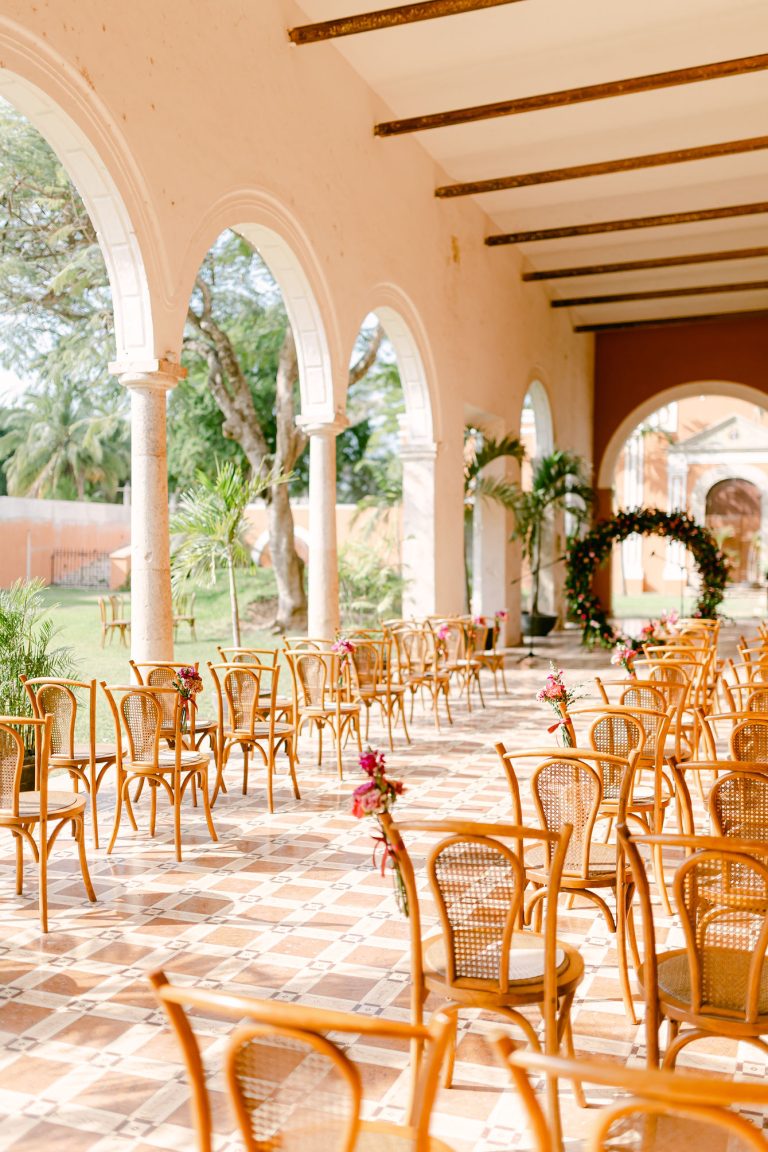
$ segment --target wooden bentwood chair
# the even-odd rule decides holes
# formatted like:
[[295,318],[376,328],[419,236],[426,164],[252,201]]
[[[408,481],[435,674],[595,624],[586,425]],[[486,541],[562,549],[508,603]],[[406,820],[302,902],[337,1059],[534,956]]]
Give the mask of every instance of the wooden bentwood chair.
[[[208,772],[209,756],[197,750],[184,748],[181,726],[181,696],[172,688],[141,686],[110,686],[101,682],[114,718],[118,754],[117,761],[117,794],[114,826],[107,853],[113,852],[124,806],[133,830],[138,831],[129,790],[131,782],[148,783],[150,790],[150,810],[149,831],[151,836],[155,835],[158,790],[163,789],[169,798],[173,815],[175,857],[181,862],[181,803],[187,789],[196,786],[200,789],[208,831],[213,841],[219,840],[211,816],[208,789]],[[168,737],[167,716],[168,699],[173,699],[174,715],[173,748],[167,750],[160,747]],[[124,752],[123,729],[127,746]]]
[[[647,1060],[650,1068],[659,1064],[659,1032],[662,1021],[668,1021],[669,1040],[661,1066],[673,1069],[680,1051],[695,1040],[720,1036],[747,1042],[768,1054],[768,1045],[762,1039],[768,1032],[768,844],[728,838],[687,836],[632,836],[624,825],[617,832],[633,872],[643,925],[643,958],[637,974],[645,998]],[[639,848],[652,846],[661,838],[665,845],[691,852],[676,869],[672,888],[675,907],[684,931],[685,947],[658,951],[648,879]]]
[[[41,718],[51,714],[53,721],[51,735],[50,770],[61,769],[69,773],[75,787],[81,782],[90,800],[94,847],[99,848],[97,797],[105,774],[116,763],[117,751],[114,743],[100,743],[96,741],[96,679],[86,682],[53,678],[38,678],[28,679],[22,675],[21,679],[32,705],[34,716]],[[88,693],[88,743],[77,743],[75,739],[79,691]]]
[[[49,715],[44,718],[0,717],[0,827],[8,830],[16,843],[16,895],[23,895],[23,854],[25,845],[29,848],[38,867],[40,924],[42,932],[48,932],[47,872],[49,856],[59,834],[66,825],[72,824],[84,884],[89,900],[95,902],[96,896],[90,879],[84,845],[84,824],[85,796],[71,791],[54,791],[49,788],[51,738],[53,718]],[[24,729],[33,730],[35,741],[35,790],[21,792],[21,781],[25,755]]]
[[[216,1030],[220,1035],[222,1015],[236,1024],[227,1039],[222,1059],[226,1092],[246,1152],[414,1152],[449,1152],[447,1145],[429,1136],[429,1126],[438,1086],[440,1069],[450,1037],[452,1021],[438,1014],[425,1026],[361,1015],[172,985],[162,971],[155,971],[149,978],[182,1050],[191,1091],[198,1152],[213,1152],[213,1115],[198,1036],[206,1033],[205,1014],[216,1017]],[[404,1109],[405,1123],[362,1120],[361,1111],[366,1084],[366,1065],[378,1067],[370,1054],[377,1044],[418,1043],[424,1051],[419,1074]],[[362,1041],[358,1060],[355,1046],[348,1038],[358,1035]]]
[[[559,834],[508,824],[493,824],[455,820],[394,822],[388,813],[379,817],[389,845],[399,864],[408,900],[411,949],[411,1024],[422,1026],[424,1005],[429,993],[439,996],[454,1024],[444,1074],[445,1086],[452,1084],[458,1012],[463,1008],[484,1009],[517,1025],[535,1050],[542,1048],[537,1033],[521,1009],[538,1005],[544,1024],[544,1050],[555,1054],[564,1042],[567,1053],[573,1053],[570,1019],[571,1004],[585,968],[578,950],[557,939],[557,898],[571,830],[567,825]],[[522,929],[526,847],[542,846],[549,861],[544,933]],[[431,836],[432,840],[425,865],[439,917],[439,930],[424,937],[414,867],[402,836]],[[418,1070],[420,1055],[416,1044],[413,1067]]]
[[[676,1072],[625,1067],[620,1063],[597,1059],[575,1061],[517,1049],[507,1037],[498,1036],[491,1042],[499,1060],[508,1070],[525,1109],[535,1152],[560,1152],[562,1142],[547,1120],[535,1091],[533,1078],[546,1077],[549,1083],[575,1078],[611,1089],[605,1107],[590,1108],[591,1118],[587,1119],[588,1130],[582,1145],[584,1152],[616,1152],[620,1149],[633,1149],[637,1152],[667,1152],[698,1149],[704,1152],[768,1152],[768,1142],[757,1127],[731,1110],[732,1105],[752,1105],[764,1110],[768,1104],[768,1086],[762,1081],[735,1082],[724,1077],[696,1076]],[[618,1095],[616,1089],[629,1095]]]
[[247,793],[250,752],[258,752],[266,768],[268,808],[273,813],[273,781],[276,755],[281,748],[285,751],[295,799],[301,799],[295,772],[295,726],[280,717],[282,713],[277,701],[277,690],[280,670],[276,664],[243,663],[213,664],[207,664],[216,689],[218,716],[218,741],[217,775],[213,796],[214,803],[220,789],[226,791],[223,774],[233,747],[239,746],[243,754],[243,796]]

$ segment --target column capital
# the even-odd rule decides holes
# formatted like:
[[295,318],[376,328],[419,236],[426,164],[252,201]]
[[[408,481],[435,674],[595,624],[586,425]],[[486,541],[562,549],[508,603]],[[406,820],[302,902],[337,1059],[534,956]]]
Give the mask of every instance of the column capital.
[[438,446],[435,442],[429,441],[409,441],[401,439],[398,448],[398,454],[403,461],[426,462],[434,461],[437,455]]
[[338,411],[332,420],[325,421],[309,416],[303,416],[299,415],[296,419],[296,425],[309,436],[328,437],[336,437],[350,425],[345,413]]
[[150,391],[168,391],[176,386],[179,380],[186,377],[188,370],[176,362],[162,358],[148,358],[137,360],[115,361],[108,365],[109,372],[119,378],[119,382],[125,387]]

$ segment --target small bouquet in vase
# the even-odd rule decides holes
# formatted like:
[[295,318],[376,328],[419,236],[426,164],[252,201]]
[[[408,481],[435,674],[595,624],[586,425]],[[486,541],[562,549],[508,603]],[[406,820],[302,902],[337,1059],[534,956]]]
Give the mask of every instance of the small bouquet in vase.
[[190,714],[196,707],[196,698],[203,690],[203,682],[197,670],[191,666],[182,666],[177,672],[172,684],[182,699],[181,709],[182,715],[182,732],[187,730]]
[[550,662],[550,672],[544,685],[538,692],[536,697],[537,701],[548,704],[556,714],[558,718],[556,722],[547,729],[551,733],[559,730],[564,747],[574,747],[576,743],[574,729],[568,713],[569,706],[582,695],[581,691],[569,689],[564,682],[564,670],[558,668],[554,662]]
[[357,818],[374,817],[379,825],[379,835],[374,835],[374,846],[372,859],[375,866],[378,850],[383,849],[380,869],[383,878],[388,864],[392,867],[395,897],[400,911],[407,917],[409,913],[406,889],[396,852],[388,842],[380,820],[381,815],[389,812],[399,796],[404,793],[403,781],[390,780],[386,775],[384,754],[375,749],[369,748],[359,759],[359,765],[368,778],[353,791],[351,814]]

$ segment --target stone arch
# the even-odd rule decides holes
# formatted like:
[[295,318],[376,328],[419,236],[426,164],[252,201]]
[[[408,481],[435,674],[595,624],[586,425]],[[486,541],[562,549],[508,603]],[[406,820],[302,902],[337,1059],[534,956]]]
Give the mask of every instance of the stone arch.
[[[116,356],[117,363],[141,363],[168,355],[157,329],[154,305],[149,281],[160,282],[160,271],[156,264],[148,272],[147,251],[162,252],[160,239],[153,236],[144,206],[148,200],[127,151],[122,146],[122,133],[84,81],[65,60],[11,22],[0,18],[0,50],[4,66],[0,71],[0,96],[26,116],[51,146],[79,192],[96,229],[110,284],[115,324]],[[147,243],[140,243],[139,228]]]
[[436,481],[437,435],[440,420],[436,397],[434,364],[428,339],[416,309],[405,293],[393,284],[381,283],[370,292],[364,315],[375,313],[395,351],[404,396],[405,412],[400,419],[400,438],[399,451],[403,468],[403,493],[401,567],[405,582],[403,597],[403,615],[421,617],[434,612],[437,607],[437,485]]
[[747,465],[722,464],[714,466],[697,478],[690,495],[690,514],[701,523],[705,523],[707,496],[716,485],[729,480],[742,480],[751,484],[758,490],[760,497],[760,538],[758,568],[760,575],[764,573],[768,564],[768,475],[755,466]]
[[534,375],[531,379],[525,394],[523,404],[525,403],[525,398],[530,397],[536,431],[536,457],[546,455],[554,450],[555,443],[552,410],[547,389],[538,375]]
[[634,429],[655,411],[675,401],[702,394],[731,396],[768,409],[768,396],[757,388],[734,381],[720,380],[701,380],[682,383],[661,391],[645,400],[624,418],[612,434],[603,453],[597,472],[597,489],[611,489],[621,449]]
[[183,287],[179,291],[180,308],[178,320],[179,342],[183,331],[187,305],[197,271],[210,247],[225,229],[232,229],[250,242],[263,258],[280,289],[296,343],[301,401],[301,419],[307,423],[332,423],[344,407],[343,387],[334,387],[334,380],[343,380],[341,344],[335,314],[322,270],[308,237],[296,219],[271,194],[255,190],[235,193],[220,199],[208,212],[196,231],[183,263]]

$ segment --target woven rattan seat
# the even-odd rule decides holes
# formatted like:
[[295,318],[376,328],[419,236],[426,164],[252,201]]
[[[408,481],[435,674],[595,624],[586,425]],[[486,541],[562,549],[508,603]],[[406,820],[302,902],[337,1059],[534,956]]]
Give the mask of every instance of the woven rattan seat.
[[[709,989],[707,1000],[708,1007],[736,1013],[742,1012],[748,989],[751,954],[745,951],[721,948],[703,949],[704,977]],[[685,949],[677,953],[666,954],[658,959],[658,983],[660,991],[667,997],[678,1001],[683,1005],[691,1007],[691,989],[690,970]],[[760,989],[757,1004],[758,1014],[768,1018],[768,962],[764,962],[760,979]]]
[[[194,750],[182,749],[179,758],[182,767],[187,768],[200,764],[208,764],[209,758],[207,755]],[[174,770],[177,760],[175,750],[161,750],[158,754],[156,763],[162,769]]]
[[[617,865],[615,844],[608,844],[592,841],[589,846],[588,868],[590,875],[597,875],[601,873],[615,874]],[[526,868],[539,871],[545,868],[544,851],[540,846],[533,846],[525,855]],[[580,877],[582,861],[580,857],[577,861],[566,860],[563,869],[563,877]]]
[[[85,807],[85,798],[71,791],[67,792],[47,791],[47,810],[49,815],[60,815],[64,813],[82,814]],[[18,804],[18,815],[22,817],[39,815],[41,804],[41,792],[29,791],[20,793]],[[11,817],[13,808],[4,805],[0,810],[0,817]]]
[[[514,939],[510,950],[508,975],[510,984],[520,985],[533,984],[539,985],[543,982],[545,965],[544,937],[529,932]],[[443,981],[446,979],[445,945],[441,936],[423,942],[425,969],[425,977],[428,981],[435,977]],[[557,948],[555,955],[555,970],[558,975],[565,974],[572,958],[561,948]]]

